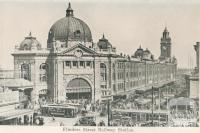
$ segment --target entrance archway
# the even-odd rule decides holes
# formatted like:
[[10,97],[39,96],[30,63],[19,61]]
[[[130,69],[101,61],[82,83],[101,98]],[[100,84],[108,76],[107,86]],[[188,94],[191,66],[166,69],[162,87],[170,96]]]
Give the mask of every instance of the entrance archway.
[[72,79],[68,84],[66,90],[66,98],[69,99],[91,99],[92,97],[92,90],[91,86],[85,79],[81,78],[74,78],[76,79]]

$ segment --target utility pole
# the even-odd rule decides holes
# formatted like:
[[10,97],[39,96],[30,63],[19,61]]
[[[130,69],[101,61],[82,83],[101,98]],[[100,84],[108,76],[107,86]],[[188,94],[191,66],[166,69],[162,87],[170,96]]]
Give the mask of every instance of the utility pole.
[[158,112],[159,116],[159,123],[158,123],[160,126],[160,117],[161,105],[161,99],[160,92],[161,94],[160,88],[159,86],[158,91],[159,95],[158,93],[159,97],[159,114]]
[[154,109],[154,87],[152,85],[152,126],[154,126],[153,122],[154,116],[154,111],[153,113]]
[[110,99],[108,99],[107,108],[108,120],[108,126],[110,126]]

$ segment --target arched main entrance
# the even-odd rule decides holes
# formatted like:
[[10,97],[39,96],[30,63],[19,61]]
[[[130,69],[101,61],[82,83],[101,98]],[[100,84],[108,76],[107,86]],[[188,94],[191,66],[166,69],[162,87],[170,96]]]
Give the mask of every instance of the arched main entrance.
[[81,78],[74,78],[76,79],[72,79],[68,84],[66,90],[66,98],[69,99],[91,99],[92,97],[92,89],[90,85],[85,79]]

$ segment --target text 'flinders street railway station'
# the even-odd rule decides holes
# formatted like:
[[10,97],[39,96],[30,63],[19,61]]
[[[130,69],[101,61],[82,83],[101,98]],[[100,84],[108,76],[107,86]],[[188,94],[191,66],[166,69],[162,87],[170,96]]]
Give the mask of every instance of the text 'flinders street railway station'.
[[[157,60],[149,49],[138,46],[138,49],[131,55],[117,54],[117,50],[111,42],[104,35],[99,39],[97,43],[93,42],[91,31],[88,25],[80,19],[76,18],[70,3],[65,16],[54,23],[48,32],[47,47],[43,48],[38,40],[30,33],[19,45],[18,43],[13,54],[14,58],[14,70],[13,78],[8,78],[0,81],[4,94],[18,93],[15,102],[13,110],[17,110],[15,107],[34,111],[19,117],[14,117],[10,119],[1,119],[7,123],[18,124],[24,123],[27,119],[27,124],[38,123],[34,118],[35,111],[40,112],[41,116],[36,116],[44,121],[48,120],[47,116],[53,117],[53,120],[60,119],[55,116],[69,117],[67,119],[75,118],[81,113],[86,117],[89,112],[100,113],[97,117],[95,122],[90,119],[90,117],[82,119],[77,122],[70,121],[74,125],[83,124],[85,120],[88,125],[97,125],[99,120],[100,125],[118,125],[120,121],[124,121],[123,126],[132,126],[137,125],[141,126],[141,123],[148,125],[150,121],[152,125],[156,125],[156,121],[159,121],[156,126],[169,125],[173,115],[169,116],[169,110],[172,109],[172,111],[179,106],[173,106],[178,101],[169,101],[175,97],[176,90],[177,62],[176,58],[171,56],[171,39],[167,27],[163,27],[164,30],[161,36],[160,49],[160,55]],[[172,108],[168,107],[170,102]],[[186,109],[190,108],[188,103]],[[64,124],[65,119],[60,125]],[[191,121],[192,124],[197,121]],[[40,117],[44,116],[45,120]]]

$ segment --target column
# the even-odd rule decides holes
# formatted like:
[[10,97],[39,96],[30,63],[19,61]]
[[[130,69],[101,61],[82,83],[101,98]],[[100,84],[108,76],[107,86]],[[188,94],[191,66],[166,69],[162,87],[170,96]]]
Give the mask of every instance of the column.
[[33,123],[33,115],[30,115],[30,125],[34,124]]
[[200,42],[197,42],[195,46],[194,44],[194,46],[196,53],[196,65],[198,71],[199,69],[199,54]]

